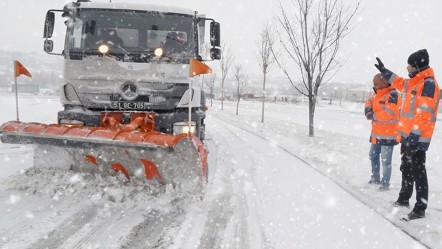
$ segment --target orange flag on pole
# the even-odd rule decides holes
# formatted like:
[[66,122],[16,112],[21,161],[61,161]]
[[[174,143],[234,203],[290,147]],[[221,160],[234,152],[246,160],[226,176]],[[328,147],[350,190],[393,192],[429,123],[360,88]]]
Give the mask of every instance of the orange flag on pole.
[[189,77],[193,77],[202,74],[207,74],[212,72],[212,70],[210,67],[203,63],[193,58],[190,58],[189,65]]
[[14,62],[15,68],[15,77],[19,77],[21,74],[25,75],[29,77],[33,77],[32,76],[29,72],[19,61],[15,60]]

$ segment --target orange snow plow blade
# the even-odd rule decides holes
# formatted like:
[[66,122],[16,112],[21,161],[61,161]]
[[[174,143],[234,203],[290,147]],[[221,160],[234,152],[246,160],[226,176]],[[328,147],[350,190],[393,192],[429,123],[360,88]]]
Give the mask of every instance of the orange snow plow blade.
[[147,181],[159,186],[170,184],[187,192],[201,192],[207,180],[207,152],[199,139],[191,134],[170,135],[153,130],[146,117],[141,116],[133,119],[129,124],[121,125],[116,118],[105,118],[101,127],[72,126],[55,124],[25,123],[15,121],[7,122],[0,127],[1,141],[5,143],[20,144],[32,144],[34,148],[34,166],[38,167],[71,169],[76,171],[99,172],[109,173],[120,172],[130,179],[135,181],[139,180]]

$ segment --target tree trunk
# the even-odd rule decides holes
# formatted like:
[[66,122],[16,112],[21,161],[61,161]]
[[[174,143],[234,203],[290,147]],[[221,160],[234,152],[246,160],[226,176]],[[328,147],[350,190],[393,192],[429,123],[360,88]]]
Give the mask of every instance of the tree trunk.
[[236,115],[238,115],[239,111],[240,94],[240,83],[238,80],[237,96],[238,94],[237,100]]
[[316,101],[315,96],[312,94],[310,94],[309,97],[309,135],[310,137],[314,137],[314,117]]
[[267,89],[265,88],[266,82],[266,73],[264,73],[263,76],[263,90],[262,107],[262,117],[261,122],[264,123],[264,118],[265,106],[266,94],[265,90]]
[[222,84],[221,95],[221,110],[223,110],[224,95],[224,80],[222,80]]

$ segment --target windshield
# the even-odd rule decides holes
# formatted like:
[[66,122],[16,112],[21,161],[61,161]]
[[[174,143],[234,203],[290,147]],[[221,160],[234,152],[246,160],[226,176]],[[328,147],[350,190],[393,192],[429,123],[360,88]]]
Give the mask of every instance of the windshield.
[[120,60],[138,62],[149,62],[154,56],[154,49],[162,47],[164,52],[163,56],[175,61],[186,59],[190,56],[195,56],[196,46],[194,30],[194,20],[192,16],[187,15],[128,10],[94,9],[78,9],[76,16],[68,21],[68,29],[67,46],[71,59],[80,59],[86,56],[99,54],[98,48],[105,43],[109,48],[109,54],[115,56]]

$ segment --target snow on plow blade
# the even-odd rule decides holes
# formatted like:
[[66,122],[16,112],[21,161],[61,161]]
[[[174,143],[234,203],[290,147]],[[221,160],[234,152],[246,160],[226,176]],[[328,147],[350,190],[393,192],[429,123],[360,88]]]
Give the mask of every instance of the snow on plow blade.
[[1,141],[5,143],[20,144],[32,144],[34,148],[34,166],[38,167],[71,169],[77,171],[112,173],[121,172],[133,181],[141,180],[149,182],[159,186],[168,184],[172,184],[175,188],[188,192],[197,193],[201,192],[207,179],[207,152],[197,137],[190,134],[170,135],[151,130],[146,132],[127,128],[91,127],[60,125],[56,124],[26,123],[12,121],[4,124],[0,127]]

